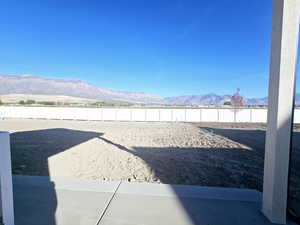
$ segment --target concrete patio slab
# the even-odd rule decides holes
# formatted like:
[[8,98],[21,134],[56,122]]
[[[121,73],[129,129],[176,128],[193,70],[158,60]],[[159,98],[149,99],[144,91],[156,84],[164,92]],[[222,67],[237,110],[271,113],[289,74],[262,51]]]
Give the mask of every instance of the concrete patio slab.
[[[52,178],[51,181],[48,177],[14,176],[13,180],[14,186],[14,196],[16,225],[137,225],[240,225],[272,225],[261,213],[261,193],[254,190],[249,190],[225,188],[201,187],[196,186],[137,183],[103,182],[64,178]],[[292,224],[289,220],[287,224]]]
[[96,225],[99,217],[103,212],[111,197],[116,188],[115,183],[99,184],[97,189],[94,181],[83,181],[70,179],[51,181],[46,177],[15,176],[13,180],[14,184],[14,191],[15,211],[16,225]]

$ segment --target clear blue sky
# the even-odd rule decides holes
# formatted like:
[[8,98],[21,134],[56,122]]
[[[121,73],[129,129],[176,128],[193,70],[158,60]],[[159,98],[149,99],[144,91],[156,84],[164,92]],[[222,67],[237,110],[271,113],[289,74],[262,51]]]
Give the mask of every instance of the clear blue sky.
[[271,31],[271,23],[272,1],[268,0],[208,0],[100,0],[90,1],[36,0],[20,1],[8,0],[1,2],[0,15],[0,74],[32,74],[47,77],[84,80],[99,87],[121,90],[147,92],[157,94],[164,97],[169,96],[212,93],[223,94],[233,93],[237,87],[241,88],[241,93],[247,97],[263,97],[267,95],[268,77]]

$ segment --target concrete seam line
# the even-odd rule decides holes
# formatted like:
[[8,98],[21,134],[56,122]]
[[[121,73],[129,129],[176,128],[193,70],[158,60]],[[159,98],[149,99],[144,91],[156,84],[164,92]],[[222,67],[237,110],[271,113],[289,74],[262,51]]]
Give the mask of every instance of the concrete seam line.
[[98,220],[95,225],[99,225],[99,224],[104,216],[107,210],[115,196],[122,182],[123,181],[120,181],[114,192],[112,194],[109,200],[105,206],[105,207],[100,216]]

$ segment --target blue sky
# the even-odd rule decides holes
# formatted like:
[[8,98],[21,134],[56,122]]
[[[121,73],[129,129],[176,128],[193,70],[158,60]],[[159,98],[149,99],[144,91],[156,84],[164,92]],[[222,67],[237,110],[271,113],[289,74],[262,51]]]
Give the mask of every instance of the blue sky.
[[170,96],[211,93],[224,94],[233,93],[237,88],[241,88],[241,93],[247,97],[263,97],[267,95],[271,29],[271,22],[272,0],[240,0],[174,0],[170,1],[158,0],[121,0],[73,1],[38,0],[18,1],[10,0],[1,2],[0,15],[0,74],[31,74],[47,77],[84,80],[99,87],[112,89],[153,93],[164,97]]

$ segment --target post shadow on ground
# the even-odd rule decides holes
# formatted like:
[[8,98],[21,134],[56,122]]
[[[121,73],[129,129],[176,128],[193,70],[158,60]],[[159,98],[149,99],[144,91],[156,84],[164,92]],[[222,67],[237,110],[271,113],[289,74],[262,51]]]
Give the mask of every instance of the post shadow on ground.
[[[23,184],[19,184],[20,188],[14,188],[15,195],[17,194],[20,199],[15,207],[17,212],[23,211],[16,214],[16,225],[58,225],[56,221],[55,215],[57,207],[57,196],[54,183],[49,179],[49,173],[48,158],[56,154],[66,151],[74,146],[78,145],[96,137],[102,136],[102,133],[82,131],[67,129],[51,129],[27,131],[15,132],[10,135],[11,141],[12,165],[13,174],[21,174],[43,176],[43,179],[38,179],[36,186],[31,186],[29,187]],[[36,204],[37,211],[32,211],[32,204]],[[39,185],[40,180],[44,186]],[[17,222],[22,220],[22,224]],[[22,194],[27,192],[27,195]]]

